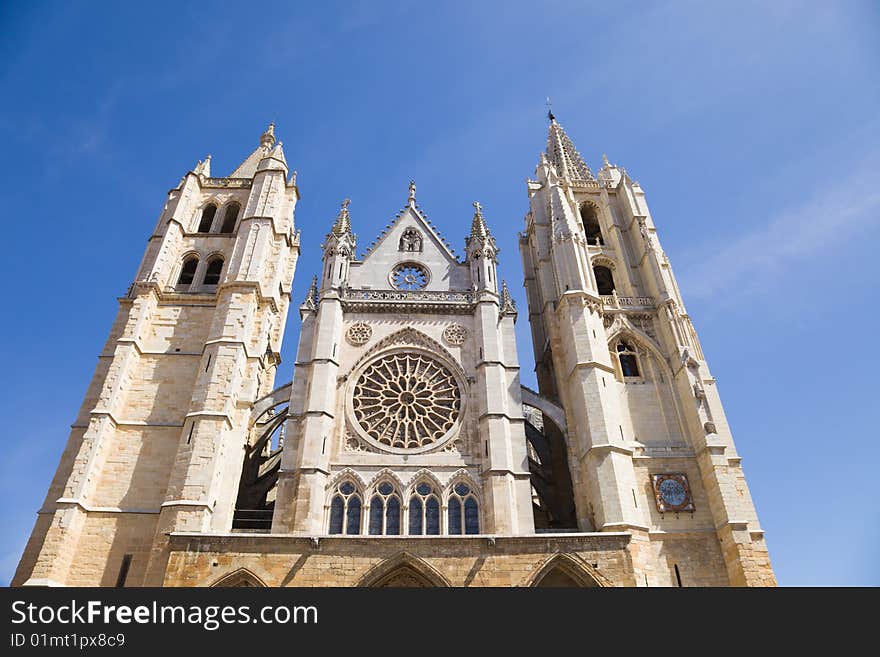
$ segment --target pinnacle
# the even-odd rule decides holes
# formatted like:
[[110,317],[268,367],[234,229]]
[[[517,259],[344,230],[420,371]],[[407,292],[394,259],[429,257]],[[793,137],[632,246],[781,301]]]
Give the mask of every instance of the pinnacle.
[[478,201],[474,201],[473,206],[475,210],[472,222],[472,226],[470,236],[472,238],[486,238],[491,236],[490,232],[482,213],[482,206]]
[[333,226],[331,230],[331,234],[341,237],[344,235],[352,236],[350,214],[348,208],[351,200],[346,197],[341,204],[340,210]]

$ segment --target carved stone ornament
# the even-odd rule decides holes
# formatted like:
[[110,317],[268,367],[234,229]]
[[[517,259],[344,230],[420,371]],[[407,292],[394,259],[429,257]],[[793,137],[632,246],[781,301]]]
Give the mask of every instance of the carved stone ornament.
[[458,346],[463,345],[468,336],[468,330],[462,325],[454,322],[446,327],[443,332],[443,338],[449,345]]
[[347,433],[344,446],[345,452],[375,452],[375,450],[353,433]]
[[372,336],[372,330],[371,326],[363,322],[359,322],[350,326],[347,332],[347,337],[350,343],[354,345],[362,345],[367,343]]

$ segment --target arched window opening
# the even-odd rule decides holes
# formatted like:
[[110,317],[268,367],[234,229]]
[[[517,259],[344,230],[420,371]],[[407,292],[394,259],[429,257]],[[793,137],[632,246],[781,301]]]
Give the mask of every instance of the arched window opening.
[[179,286],[190,285],[194,279],[199,260],[197,256],[188,256],[184,262],[178,278],[177,285]]
[[361,499],[353,482],[346,480],[339,484],[331,501],[328,534],[337,534],[356,535],[360,533],[361,508],[362,506]]
[[423,242],[421,234],[415,228],[407,228],[403,233],[399,241],[399,251],[410,252],[422,252],[423,248]]
[[200,222],[199,221],[198,232],[205,233],[210,232],[217,209],[215,205],[211,204],[206,206],[203,210]]
[[588,244],[593,245],[603,245],[604,241],[598,219],[595,206],[589,203],[584,203],[581,207],[580,212],[583,225]]
[[377,486],[376,491],[370,501],[369,534],[374,535],[400,535],[400,518],[401,504],[395,488],[390,482],[382,482]]
[[223,222],[220,231],[222,233],[231,233],[234,231],[240,210],[240,205],[237,203],[232,203],[226,207]]
[[470,486],[464,482],[460,481],[453,485],[448,502],[448,534],[479,534],[479,518],[478,503]]
[[209,261],[204,278],[204,285],[209,286],[215,286],[219,283],[224,262],[223,258],[218,257]]
[[409,535],[440,535],[440,510],[439,497],[433,487],[428,482],[420,482],[416,487],[410,499],[409,508]]
[[615,288],[615,286],[611,270],[607,267],[603,266],[596,266],[593,269],[597,284],[598,292],[601,295],[611,295]]
[[620,362],[622,373],[624,377],[640,377],[640,372],[638,364],[637,352],[626,342],[620,342],[617,346],[618,357]]

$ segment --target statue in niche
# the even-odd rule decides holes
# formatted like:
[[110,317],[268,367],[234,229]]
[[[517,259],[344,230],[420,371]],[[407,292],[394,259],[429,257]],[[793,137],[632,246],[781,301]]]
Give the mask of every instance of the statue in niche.
[[400,239],[399,246],[399,251],[410,252],[422,252],[422,236],[418,231],[412,228],[408,228],[404,232]]

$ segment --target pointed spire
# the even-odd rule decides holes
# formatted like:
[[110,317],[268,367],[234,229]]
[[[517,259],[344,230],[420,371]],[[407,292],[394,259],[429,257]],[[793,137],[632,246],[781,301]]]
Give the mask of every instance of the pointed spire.
[[341,204],[340,209],[333,227],[332,230],[333,234],[339,236],[351,232],[351,227],[350,216],[348,208],[350,204],[350,199],[346,198]]
[[552,162],[560,176],[567,177],[572,180],[579,180],[590,181],[595,180],[592,173],[562,127],[551,114],[551,119],[546,150],[547,157]]
[[318,291],[317,276],[315,275],[312,280],[311,285],[307,292],[303,303],[300,308],[303,310],[317,310],[318,300]]
[[332,243],[338,244],[347,241],[349,244],[342,250],[353,256],[354,246],[356,242],[356,238],[351,229],[351,222],[349,210],[350,199],[346,198],[341,204],[340,210],[332,227],[325,240],[325,248],[329,248]]
[[478,238],[484,239],[491,236],[489,230],[482,213],[482,205],[477,201],[473,201],[474,213],[470,237],[471,239]]
[[502,314],[516,314],[517,310],[514,300],[513,300],[505,279],[502,282],[501,305],[501,310]]
[[[287,164],[283,154],[283,150],[275,149],[276,140],[274,132],[275,125],[273,121],[268,126],[266,130],[260,137],[260,145],[231,173],[229,177],[234,178],[253,178],[257,171],[267,167],[262,167],[263,160],[268,159],[278,159],[287,169]],[[275,157],[277,153],[281,157]],[[279,141],[278,147],[282,146]]]
[[465,240],[465,249],[469,256],[477,250],[485,250],[485,254],[494,260],[499,251],[495,241],[482,214],[482,205],[477,201],[473,201],[474,213],[472,223],[471,232]]

